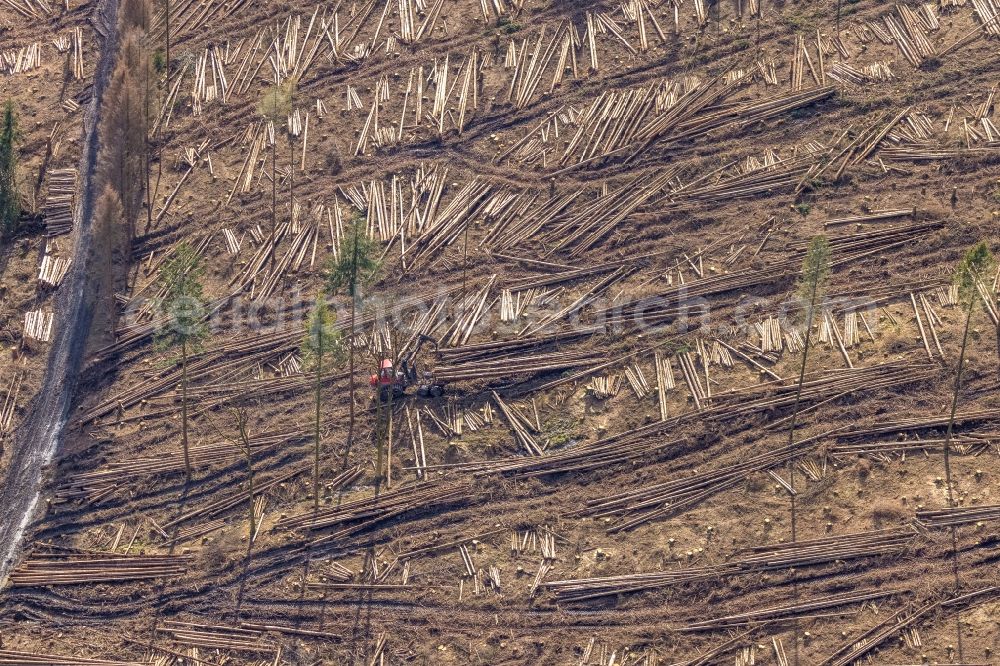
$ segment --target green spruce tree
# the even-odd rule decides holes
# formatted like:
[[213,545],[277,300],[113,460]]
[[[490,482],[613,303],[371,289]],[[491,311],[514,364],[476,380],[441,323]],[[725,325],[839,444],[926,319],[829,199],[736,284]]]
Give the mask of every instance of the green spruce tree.
[[179,348],[181,353],[182,442],[186,477],[189,482],[192,474],[189,447],[188,424],[188,376],[187,367],[189,354],[197,348],[207,335],[207,328],[204,321],[206,311],[203,295],[201,258],[190,244],[182,243],[160,269],[160,283],[164,293],[161,306],[166,318],[165,325],[157,334],[158,345],[162,348]]
[[272,86],[266,90],[258,105],[258,112],[269,124],[267,128],[268,137],[271,148],[271,171],[272,191],[271,214],[271,233],[269,259],[271,272],[275,269],[277,185],[276,172],[276,155],[277,129],[282,119],[287,119],[291,107],[295,84],[294,80],[289,79],[282,84]]
[[349,429],[348,442],[353,441],[355,421],[355,350],[354,339],[357,311],[364,290],[377,280],[381,266],[377,244],[369,237],[364,220],[360,215],[355,215],[348,227],[337,257],[332,259],[328,267],[327,280],[328,290],[334,294],[344,290],[350,299],[350,317],[348,339],[349,383],[350,402],[349,409]]
[[7,237],[17,232],[21,213],[20,198],[17,177],[17,143],[20,138],[16,111],[13,102],[9,100],[4,104],[0,126],[0,235]]
[[[811,334],[812,324],[817,306],[822,297],[830,273],[829,259],[830,251],[827,239],[823,236],[816,236],[812,240],[807,250],[798,287],[798,296],[805,306],[805,319],[804,324],[805,334],[800,369],[789,427],[788,445],[791,450],[795,443],[794,436],[812,338]],[[791,542],[797,541],[797,518],[795,493],[794,456],[790,456],[788,464],[789,485],[792,490],[789,494],[790,498]],[[794,627],[793,659],[795,666],[799,665],[798,634],[798,624],[796,620]],[[798,584],[793,572],[793,597],[798,600]]]
[[[956,412],[959,399],[968,343],[971,320],[982,289],[986,294],[986,298],[991,298],[991,279],[996,267],[994,258],[986,242],[980,242],[966,253],[956,270],[954,280],[959,292],[959,301],[965,316],[959,359],[956,370],[951,406],[943,449],[946,495],[949,508],[955,508],[954,492],[950,457]],[[952,563],[955,591],[957,596],[960,586],[960,579],[957,552],[957,527],[951,526],[952,548]],[[959,664],[964,661],[963,641],[959,617],[956,612],[956,627]]]

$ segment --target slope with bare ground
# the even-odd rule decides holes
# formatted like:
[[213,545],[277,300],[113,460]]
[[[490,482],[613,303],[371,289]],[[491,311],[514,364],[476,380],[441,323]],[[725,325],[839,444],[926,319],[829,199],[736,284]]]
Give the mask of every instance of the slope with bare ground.
[[[175,14],[169,122],[162,127],[151,227],[137,240],[115,343],[95,351],[81,379],[76,423],[49,491],[51,510],[33,526],[31,548],[2,597],[4,647],[41,653],[198,663],[717,663],[848,663],[870,652],[877,663],[989,663],[996,648],[997,472],[996,335],[988,308],[977,308],[951,461],[959,507],[985,507],[951,531],[928,511],[947,507],[941,446],[964,320],[948,288],[956,261],[975,241],[996,237],[995,37],[959,41],[983,23],[973,3],[951,7],[845,2],[838,39],[834,3],[753,3],[681,3],[675,29],[673,3],[445,2],[415,14],[419,38],[409,35],[405,0],[330,7],[304,3],[182,3]],[[297,363],[304,319],[351,211],[364,211],[386,261],[364,304],[358,347],[360,384],[380,355],[405,355],[420,331],[442,340],[419,360],[450,380],[445,397],[378,407],[360,390],[355,442],[347,442],[348,381],[342,368],[323,381],[323,489],[310,487],[312,376]],[[185,239],[197,245],[204,261],[213,335],[192,361],[193,483],[185,485],[180,451],[178,363],[151,343],[156,313],[142,305],[155,293],[161,261]],[[817,318],[794,452],[784,450],[800,355],[792,297],[807,243],[826,233],[834,261],[825,314]],[[294,74],[299,80],[291,107],[305,128],[291,143],[282,118],[277,129],[276,270],[271,271],[271,152],[257,107],[267,85]],[[233,441],[236,406],[248,408],[262,526],[250,536],[245,465]],[[376,479],[377,438],[388,429],[390,479]],[[114,576],[84,560],[113,557],[133,568]],[[791,546],[788,484],[795,489],[799,547]],[[346,303],[331,298],[345,326]]]

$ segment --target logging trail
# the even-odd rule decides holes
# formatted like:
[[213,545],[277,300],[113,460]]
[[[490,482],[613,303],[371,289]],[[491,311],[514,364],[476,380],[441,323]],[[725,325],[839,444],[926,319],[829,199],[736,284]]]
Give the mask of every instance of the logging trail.
[[93,280],[96,272],[87,270],[93,236],[91,225],[97,185],[95,174],[100,146],[98,137],[101,99],[114,66],[118,42],[116,26],[119,0],[99,0],[93,10],[92,21],[103,36],[90,104],[86,109],[79,174],[76,219],[80,222],[74,232],[75,262],[56,297],[56,335],[49,353],[41,390],[37,393],[15,434],[12,458],[0,487],[0,505],[4,508],[0,518],[0,588],[17,557],[24,535],[39,509],[40,496],[45,470],[59,449],[68,420],[91,326],[95,301]]

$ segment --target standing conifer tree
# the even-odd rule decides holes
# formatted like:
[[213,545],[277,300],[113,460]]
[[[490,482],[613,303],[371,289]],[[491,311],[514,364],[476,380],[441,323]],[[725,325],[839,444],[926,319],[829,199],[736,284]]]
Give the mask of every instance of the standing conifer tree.
[[346,236],[337,256],[328,265],[327,284],[328,289],[333,295],[344,289],[350,299],[350,317],[348,339],[349,380],[350,403],[349,408],[349,442],[353,440],[355,420],[355,375],[354,368],[355,352],[354,337],[356,325],[356,314],[363,290],[376,281],[381,265],[376,244],[368,235],[364,220],[355,214],[346,232]]
[[203,297],[201,258],[189,244],[183,243],[178,247],[173,256],[164,263],[160,270],[160,282],[165,294],[162,305],[167,321],[166,327],[158,333],[158,343],[162,348],[179,347],[181,352],[182,444],[187,481],[191,480],[192,473],[190,459],[188,429],[188,401],[187,397],[188,381],[187,367],[189,355],[208,334],[204,323],[205,309]]
[[[827,239],[823,236],[816,236],[812,240],[807,251],[798,288],[799,299],[805,304],[806,314],[804,323],[805,333],[800,369],[789,427],[788,447],[794,446],[794,436],[811,342],[811,328],[817,305],[822,297],[829,274],[829,247]],[[789,494],[790,499],[791,541],[795,542],[797,538],[797,520],[795,494],[794,456],[790,456],[788,464],[789,485],[792,490]],[[798,635],[798,624],[796,620],[794,627],[793,659],[796,666],[799,664]],[[797,601],[798,593],[797,582],[793,577],[793,595]]]
[[20,205],[20,197],[17,179],[17,155],[16,146],[19,136],[17,116],[13,102],[9,100],[4,104],[0,126],[0,236],[6,237],[16,232],[18,227],[21,212]]
[[276,156],[277,128],[282,118],[286,119],[290,111],[295,82],[290,79],[284,83],[270,87],[264,94],[258,106],[258,112],[268,123],[266,129],[271,148],[271,170],[272,192],[271,219],[270,259],[270,268],[273,273],[275,266],[276,226],[277,184],[276,171]]
[[[949,508],[955,508],[954,492],[950,456],[954,425],[960,393],[969,335],[971,319],[982,289],[989,296],[992,275],[996,268],[995,260],[986,242],[980,242],[966,253],[956,271],[954,280],[959,289],[959,301],[964,312],[964,325],[949,417],[943,448],[943,454],[947,500]],[[956,596],[959,590],[960,580],[957,553],[957,531],[954,524],[951,528],[953,576]],[[963,641],[958,611],[956,613],[956,623],[958,654],[958,662],[962,663],[964,659]]]

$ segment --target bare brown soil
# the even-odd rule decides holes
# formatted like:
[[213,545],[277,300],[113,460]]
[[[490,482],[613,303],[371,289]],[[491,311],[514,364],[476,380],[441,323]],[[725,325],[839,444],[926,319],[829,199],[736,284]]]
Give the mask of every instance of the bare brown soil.
[[[383,635],[386,663],[565,664],[740,663],[741,650],[752,650],[757,663],[778,663],[776,641],[791,660],[818,664],[894,613],[997,586],[998,523],[967,524],[956,531],[959,590],[955,590],[950,531],[917,529],[905,552],[685,583],[576,603],[562,603],[543,585],[531,593],[543,555],[538,539],[551,532],[556,548],[544,581],[688,570],[739,560],[749,548],[791,540],[788,492],[764,470],[630,531],[615,531],[623,516],[570,517],[592,501],[730,466],[787,445],[788,407],[736,413],[738,405],[778,393],[757,369],[740,360],[709,366],[713,399],[700,414],[675,359],[702,341],[761,342],[752,324],[780,312],[792,293],[804,245],[818,233],[844,243],[879,230],[937,223],[877,252],[834,266],[828,293],[879,299],[849,356],[855,368],[929,364],[927,380],[885,387],[867,386],[804,405],[795,439],[814,443],[795,469],[797,540],[913,526],[917,510],[947,507],[940,426],[897,427],[852,438],[850,432],[897,421],[948,416],[964,314],[937,299],[966,248],[982,238],[995,247],[1000,191],[997,144],[964,133],[997,83],[998,41],[990,37],[914,68],[894,45],[860,37],[863,25],[894,14],[894,6],[870,0],[843,3],[842,38],[849,57],[829,52],[825,67],[889,62],[894,80],[856,85],[826,78],[836,93],[814,104],[760,120],[730,124],[599,159],[550,178],[576,123],[548,136],[546,160],[496,159],[555,112],[585,112],[599,95],[693,77],[706,80],[774,58],[777,86],[755,77],[702,114],[786,95],[794,40],[800,34],[816,59],[815,31],[835,37],[835,3],[763,1],[764,18],[737,17],[731,1],[699,28],[691,1],[682,4],[677,37],[670,2],[647,2],[666,34],[662,41],[647,20],[649,50],[632,55],[611,32],[598,35],[599,70],[591,73],[586,43],[576,52],[580,71],[549,91],[558,51],[524,109],[507,102],[512,70],[502,66],[509,44],[547,42],[565,20],[584,35],[587,11],[608,11],[638,46],[638,26],[616,4],[531,0],[500,29],[473,0],[447,0],[433,35],[386,55],[385,38],[400,29],[396,0],[377,39],[382,2],[361,23],[356,43],[376,42],[375,52],[358,64],[336,60],[325,46],[299,83],[294,106],[310,116],[306,169],[300,169],[301,141],[295,142],[294,195],[306,222],[316,205],[352,207],[345,192],[398,176],[405,192],[420,167],[448,169],[442,208],[475,178],[546,200],[576,192],[574,212],[609,191],[677,169],[681,184],[734,176],[748,157],[823,155],[911,106],[934,128],[925,139],[890,138],[837,179],[828,171],[795,195],[795,182],[743,198],[691,199],[672,188],[626,216],[585,251],[550,249],[560,238],[534,238],[491,256],[481,245],[495,222],[480,211],[469,226],[467,262],[462,236],[416,265],[400,266],[398,241],[372,294],[397,300],[450,288],[478,292],[496,274],[489,312],[469,342],[513,340],[523,325],[500,322],[499,289],[553,272],[509,256],[581,267],[634,258],[637,270],[607,292],[617,304],[742,271],[754,277],[747,285],[709,294],[710,328],[668,326],[579,338],[542,351],[590,351],[604,361],[638,350],[639,356],[593,374],[614,376],[636,361],[654,390],[640,400],[625,381],[617,396],[600,401],[587,390],[592,377],[539,390],[570,371],[450,383],[444,398],[394,404],[390,487],[376,483],[375,429],[386,413],[375,409],[366,386],[374,355],[360,352],[357,437],[347,445],[348,390],[343,372],[324,383],[323,483],[356,464],[363,474],[345,489],[321,489],[321,510],[412,486],[459,485],[461,496],[327,538],[344,525],[312,532],[284,529],[282,521],[311,513],[312,378],[295,374],[283,385],[277,365],[296,343],[257,357],[236,350],[192,381],[194,447],[220,446],[199,460],[189,486],[181,469],[179,392],[170,387],[123,409],[100,407],[173,371],[176,357],[147,341],[106,354],[111,338],[95,332],[70,435],[46,493],[52,506],[33,528],[26,559],[64,550],[190,556],[184,575],[147,581],[10,587],[0,593],[0,635],[5,649],[127,660],[192,654],[193,641],[172,638],[170,621],[230,627],[267,625],[265,649],[200,650],[188,663],[371,663]],[[271,68],[265,61],[246,92],[191,108],[192,72],[207,47],[254,39],[259,30],[301,15],[303,37],[315,3],[252,2],[181,32],[172,49],[174,75],[187,67],[170,125],[160,138],[162,174],[152,206],[155,217],[187,171],[183,151],[207,144],[164,216],[136,240],[125,299],[149,293],[160,259],[183,240],[213,234],[204,254],[208,300],[223,298],[259,247],[250,230],[270,231],[270,162],[266,157],[249,193],[234,193]],[[894,634],[872,653],[872,664],[958,663],[959,630],[963,663],[992,663],[1000,646],[1000,598],[991,590],[968,608],[939,607],[915,625],[918,636]],[[527,455],[491,396],[494,389],[538,423],[534,435],[550,456],[647,426],[654,431],[629,445],[665,444],[648,455],[591,469],[530,476],[469,471]],[[277,297],[257,315],[270,329],[215,330],[199,359],[234,341],[252,342],[277,329],[296,338],[333,246],[324,220],[313,263],[281,277]],[[996,412],[961,421],[951,465],[958,505],[1000,505]],[[414,127],[412,94],[399,142],[354,155],[382,76],[390,92],[379,110],[381,128],[398,126],[411,69],[430,70],[449,58],[448,131],[436,136],[431,83],[424,85],[423,122]],[[52,121],[63,117],[54,91],[62,72],[54,59],[39,72],[0,79],[0,100],[13,95],[25,109],[24,171],[37,170]],[[994,324],[977,305],[959,406],[962,413],[997,409],[998,348]],[[160,528],[247,488],[245,465],[230,443],[236,406],[250,410],[257,485],[302,470],[264,493],[263,527],[249,550],[247,502]],[[34,281],[42,237],[27,234],[5,251],[3,324],[16,345],[23,311],[39,303]],[[727,629],[685,631],[695,622],[847,593],[887,593],[875,600]],[[428,478],[417,478],[407,411],[461,409],[481,413],[489,404],[493,423],[456,437],[422,416]],[[482,69],[478,106],[456,131],[462,63],[473,49],[500,58]],[[112,485],[75,496],[77,476],[148,458],[172,465],[172,472],[122,474]],[[926,33],[939,52],[980,24],[970,5],[939,10],[940,28]],[[666,401],[671,426],[661,429],[651,346],[663,343],[677,380]],[[17,46],[85,20],[86,4],[48,26],[9,18]],[[812,379],[846,370],[837,344],[815,342],[808,363]],[[909,293],[924,294],[939,320],[928,359]],[[900,453],[836,453],[838,444],[932,440]],[[912,217],[826,227],[827,220],[892,209],[916,209]],[[882,155],[897,147],[961,151],[945,159],[916,162]],[[786,349],[766,365],[789,385],[797,376],[801,356]],[[604,275],[570,280],[547,314],[572,303]],[[39,385],[45,347],[28,352],[25,400]],[[352,571],[351,583],[393,586],[322,590],[341,566]],[[290,220],[288,178],[279,173],[277,220]],[[74,166],[71,116],[57,163]],[[290,167],[288,136],[279,130],[278,169]],[[223,228],[244,239],[237,256],[227,253]],[[457,543],[465,540],[478,575],[469,577]],[[405,588],[401,553],[437,545],[441,549],[408,558]],[[182,531],[217,520],[224,525],[186,539]],[[134,316],[118,309],[118,338],[126,334]],[[363,108],[347,110],[347,85],[360,95]],[[499,590],[484,586],[492,566],[499,570]],[[445,362],[428,350],[423,361],[432,368]],[[341,324],[347,322],[344,298],[335,297]],[[392,326],[404,340],[412,321]],[[13,368],[0,366],[0,392]],[[598,306],[589,306],[579,318],[591,322]],[[450,316],[464,314],[453,297]],[[66,95],[84,95],[80,81]]]

